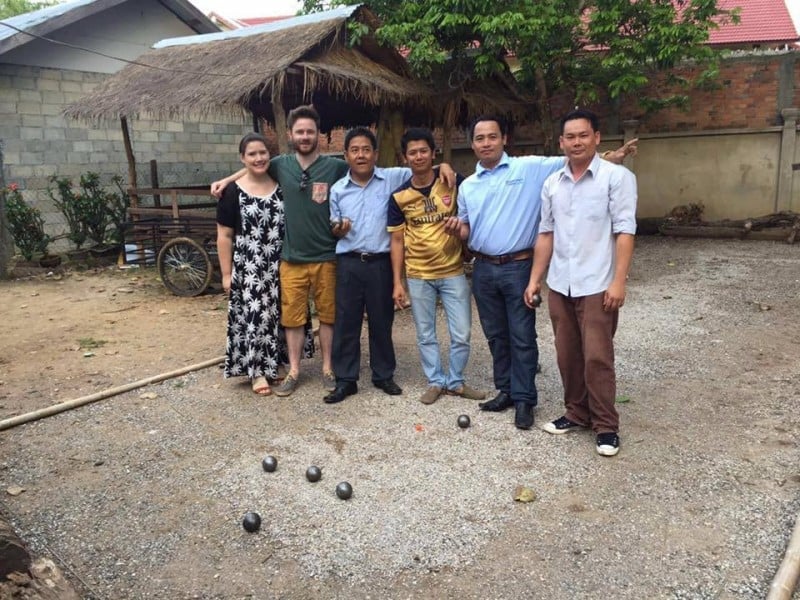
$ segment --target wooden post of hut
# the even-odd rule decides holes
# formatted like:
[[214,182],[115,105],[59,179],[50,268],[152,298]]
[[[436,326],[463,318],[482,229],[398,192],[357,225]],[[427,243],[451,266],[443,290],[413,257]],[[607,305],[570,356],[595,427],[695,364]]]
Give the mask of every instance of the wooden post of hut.
[[282,102],[282,98],[284,83],[284,74],[282,73],[272,80],[272,89],[271,100],[274,118],[276,135],[278,140],[279,153],[284,154],[289,152],[289,146],[288,142],[286,113]]
[[452,134],[455,127],[458,108],[461,102],[461,97],[450,100],[445,107],[442,129],[442,162],[452,164]]
[[377,126],[378,149],[379,153],[378,160],[378,166],[385,167],[391,167],[403,164],[404,160],[401,145],[401,140],[404,130],[404,122],[402,113],[397,108],[382,107]]
[[132,208],[138,206],[138,196],[135,191],[137,186],[137,179],[135,159],[132,148],[132,144],[127,119],[124,115],[120,119],[125,150],[128,163],[128,172],[129,186],[133,191],[129,194]]

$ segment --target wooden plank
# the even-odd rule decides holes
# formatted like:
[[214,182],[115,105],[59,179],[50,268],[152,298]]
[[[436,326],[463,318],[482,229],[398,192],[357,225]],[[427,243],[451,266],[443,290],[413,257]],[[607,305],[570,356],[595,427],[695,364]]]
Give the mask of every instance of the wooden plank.
[[181,195],[196,196],[211,196],[209,187],[179,187],[157,188],[134,188],[132,187],[128,189],[128,193],[135,193],[141,195],[150,195],[159,194],[168,195],[174,192],[176,192]]
[[172,215],[175,220],[179,219],[179,213],[178,196],[177,191],[173,190],[171,194]]
[[[129,209],[130,216],[159,216],[165,219],[172,219],[177,218],[171,208],[164,207],[160,208],[140,207],[134,209]],[[186,217],[200,219],[206,219],[212,222],[216,222],[216,216],[214,212],[204,211],[197,209],[189,209],[179,208],[179,217],[182,218]]]

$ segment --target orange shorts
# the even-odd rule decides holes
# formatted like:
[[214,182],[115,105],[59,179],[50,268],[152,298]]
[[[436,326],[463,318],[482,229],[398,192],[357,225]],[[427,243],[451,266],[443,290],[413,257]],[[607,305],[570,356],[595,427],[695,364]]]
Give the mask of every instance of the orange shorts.
[[325,324],[333,324],[335,315],[335,289],[336,267],[335,261],[331,261],[316,263],[289,263],[281,260],[280,269],[281,301],[281,324],[285,327],[301,327],[308,321],[308,299],[312,292],[319,321]]

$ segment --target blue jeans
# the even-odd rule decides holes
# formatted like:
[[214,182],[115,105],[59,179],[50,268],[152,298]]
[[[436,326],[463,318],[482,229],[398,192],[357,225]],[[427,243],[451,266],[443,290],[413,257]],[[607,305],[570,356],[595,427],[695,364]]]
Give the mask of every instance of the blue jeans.
[[538,350],[535,323],[535,310],[530,309],[524,304],[523,295],[529,281],[532,259],[512,261],[502,265],[495,265],[486,261],[476,260],[473,268],[472,287],[482,328],[492,354],[494,383],[497,390],[509,394],[513,402],[524,402],[535,406],[538,401],[535,379],[538,363]]
[[[463,372],[468,361],[470,350],[471,318],[471,308],[470,291],[465,275],[461,274],[457,276],[430,280],[411,278],[407,280],[422,367],[429,385],[451,390],[460,388],[464,382]],[[436,310],[437,296],[441,299],[447,321],[450,338],[448,367],[449,374],[445,375],[442,365],[436,331]]]

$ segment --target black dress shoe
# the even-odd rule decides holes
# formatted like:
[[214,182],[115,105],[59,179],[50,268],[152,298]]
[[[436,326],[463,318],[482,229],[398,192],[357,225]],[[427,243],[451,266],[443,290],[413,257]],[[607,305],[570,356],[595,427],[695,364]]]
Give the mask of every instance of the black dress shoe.
[[496,397],[491,400],[484,402],[478,404],[480,410],[492,412],[501,412],[515,405],[508,394],[504,392],[499,392]]
[[349,396],[357,393],[357,383],[348,381],[349,382],[337,382],[336,387],[333,391],[326,395],[323,399],[324,403],[331,404],[341,402]]
[[382,390],[387,394],[392,395],[398,395],[402,394],[402,389],[394,382],[393,378],[382,380],[372,382],[378,388]]
[[526,430],[531,428],[534,423],[533,405],[523,402],[516,402],[515,425],[517,428]]

